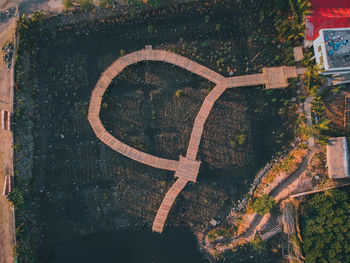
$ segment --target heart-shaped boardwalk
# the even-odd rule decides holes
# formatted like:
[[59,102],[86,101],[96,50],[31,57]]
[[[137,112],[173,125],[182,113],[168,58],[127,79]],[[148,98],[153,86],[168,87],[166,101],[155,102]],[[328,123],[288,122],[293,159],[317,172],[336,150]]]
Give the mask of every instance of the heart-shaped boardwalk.
[[[149,45],[144,49],[133,52],[119,58],[109,67],[103,72],[92,92],[89,106],[88,119],[97,137],[104,143],[119,153],[136,161],[156,168],[175,171],[174,177],[179,177],[166,194],[159,208],[156,216],[154,220],[152,230],[161,233],[164,227],[169,212],[177,196],[184,188],[189,181],[196,182],[197,176],[199,171],[200,163],[197,159],[197,155],[205,123],[215,102],[224,92],[227,88],[259,85],[264,84],[267,89],[274,88],[282,88],[288,86],[288,78],[294,78],[301,74],[305,73],[306,69],[287,66],[268,68],[263,68],[263,73],[257,74],[226,78],[204,66],[197,63],[187,58],[165,50],[153,50]],[[156,61],[161,61],[176,65],[202,77],[216,84],[216,85],[206,97],[195,119],[187,151],[186,156],[180,156],[178,160],[173,160],[162,158],[145,153],[123,143],[107,132],[101,122],[99,115],[102,98],[113,78],[129,65],[145,60]]]

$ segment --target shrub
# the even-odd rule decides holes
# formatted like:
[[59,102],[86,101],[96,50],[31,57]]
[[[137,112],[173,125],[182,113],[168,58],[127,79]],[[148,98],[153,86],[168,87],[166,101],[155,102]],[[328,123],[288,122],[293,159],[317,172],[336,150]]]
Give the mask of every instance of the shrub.
[[232,148],[236,148],[238,146],[243,146],[246,142],[247,138],[246,134],[242,134],[244,133],[240,134],[239,134],[235,136],[233,140],[230,141],[230,145]]
[[178,89],[175,94],[176,97],[181,97],[183,95],[182,90]]
[[258,236],[255,238],[250,242],[253,250],[256,251],[262,251],[264,247],[264,244],[262,238],[259,236]]
[[161,3],[160,0],[126,0],[127,3],[136,7],[140,7],[146,5],[148,5],[154,7],[160,6]]
[[207,47],[208,46],[208,42],[204,41],[202,42],[201,43],[201,47]]
[[265,194],[264,193],[261,197],[257,198],[252,202],[252,206],[251,206],[254,211],[261,215],[264,215],[268,213],[274,208],[276,207],[276,203],[273,197]]
[[150,24],[147,28],[147,32],[149,33],[153,33],[154,31],[154,27],[151,25]]
[[77,0],[77,4],[84,10],[88,10],[92,8],[93,4],[93,0]]
[[113,2],[112,0],[99,0],[99,7],[104,8],[108,8],[112,6]]
[[237,143],[241,146],[245,144],[247,137],[245,134],[240,134],[236,136]]
[[63,0],[63,5],[65,10],[69,9],[73,7],[73,0]]
[[159,182],[160,187],[163,188],[167,185],[166,181],[163,181],[163,180]]
[[230,144],[232,148],[236,148],[237,147],[237,143],[236,140],[232,140],[231,142],[230,140]]
[[235,228],[231,228],[217,227],[219,228],[215,228],[209,231],[208,236],[209,239],[212,240],[213,240],[219,237],[232,237],[235,233],[238,230],[234,227]]
[[23,207],[24,203],[24,199],[23,194],[18,188],[14,188],[9,194],[7,198],[13,204],[15,208],[20,209]]
[[41,12],[35,12],[31,18],[27,18],[25,14],[22,15],[17,21],[17,30],[20,41],[18,46],[17,53],[18,54],[17,58],[20,57],[24,49],[31,46],[33,42],[38,41],[37,35],[40,31],[40,27],[45,17],[43,13]]

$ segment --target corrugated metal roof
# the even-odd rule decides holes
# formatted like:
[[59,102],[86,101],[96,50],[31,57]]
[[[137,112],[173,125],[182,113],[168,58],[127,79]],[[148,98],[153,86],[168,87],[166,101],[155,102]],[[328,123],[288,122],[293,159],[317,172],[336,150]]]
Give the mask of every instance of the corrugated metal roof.
[[311,0],[311,6],[312,14],[306,17],[306,29],[305,36],[306,40],[312,40],[317,39],[319,30],[326,28],[339,28],[350,27],[350,0]]

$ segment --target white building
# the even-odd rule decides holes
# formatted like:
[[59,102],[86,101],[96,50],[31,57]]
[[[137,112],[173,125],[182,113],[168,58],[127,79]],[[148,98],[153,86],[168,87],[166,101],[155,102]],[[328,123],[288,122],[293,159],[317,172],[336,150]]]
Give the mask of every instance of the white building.
[[325,71],[321,74],[328,75],[333,75],[333,83],[337,78],[338,82],[332,84],[339,84],[343,83],[350,82],[350,28],[338,28],[330,29],[321,29],[319,32],[319,36],[314,40],[313,44],[316,62]]

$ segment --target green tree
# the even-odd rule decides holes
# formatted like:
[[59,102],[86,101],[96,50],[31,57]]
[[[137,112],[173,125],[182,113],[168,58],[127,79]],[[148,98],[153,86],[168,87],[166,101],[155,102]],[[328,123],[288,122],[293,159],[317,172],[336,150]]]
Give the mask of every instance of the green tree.
[[268,213],[274,208],[276,207],[276,203],[273,197],[265,194],[264,194],[260,197],[255,199],[252,203],[252,209],[256,212],[261,215],[264,215]]
[[350,262],[350,201],[347,193],[339,190],[331,190],[331,191],[315,195],[307,204],[303,218],[304,218],[303,223],[303,249],[305,253],[306,263],[330,262],[335,263]]
[[279,37],[283,42],[288,41],[289,43],[300,44],[300,43],[304,37],[305,25],[305,20],[304,18],[307,13],[308,15],[309,4],[310,6],[309,0],[275,0],[276,7],[280,10],[279,18],[275,20],[275,25],[278,32]]
[[73,0],[63,0],[63,5],[65,10],[69,9],[73,7]]

